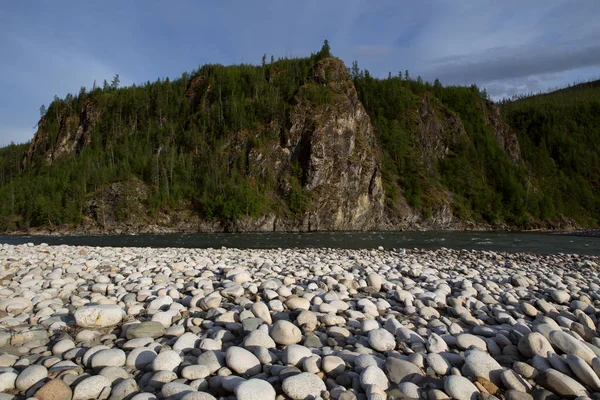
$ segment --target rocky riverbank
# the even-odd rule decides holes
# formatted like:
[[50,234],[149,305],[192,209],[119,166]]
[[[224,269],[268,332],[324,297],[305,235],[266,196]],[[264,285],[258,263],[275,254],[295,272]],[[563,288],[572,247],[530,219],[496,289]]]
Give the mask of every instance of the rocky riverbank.
[[562,232],[558,232],[555,234],[574,236],[592,237],[596,237],[600,238],[600,229],[590,229],[586,230],[581,230]]
[[46,400],[126,399],[130,400],[283,399],[389,399],[412,398],[439,399],[532,399],[595,397],[600,390],[600,338],[597,330],[600,302],[599,258],[574,255],[546,256],[446,250],[429,251],[335,250],[322,249],[278,250],[107,248],[58,246],[0,245],[0,400],[34,398]]

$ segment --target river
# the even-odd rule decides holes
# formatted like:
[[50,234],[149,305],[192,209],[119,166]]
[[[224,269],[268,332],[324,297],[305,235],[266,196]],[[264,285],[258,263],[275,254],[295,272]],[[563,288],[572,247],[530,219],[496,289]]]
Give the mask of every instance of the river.
[[450,231],[436,232],[408,232],[325,232],[303,233],[251,233],[233,234],[229,233],[165,234],[60,236],[0,236],[0,243],[21,244],[30,242],[35,244],[46,243],[52,245],[71,245],[129,247],[146,247],[231,248],[344,248],[351,249],[383,247],[387,249],[414,248],[431,249],[442,248],[536,253],[543,254],[569,253],[591,255],[600,255],[600,237],[569,236],[539,233],[491,232],[454,232]]

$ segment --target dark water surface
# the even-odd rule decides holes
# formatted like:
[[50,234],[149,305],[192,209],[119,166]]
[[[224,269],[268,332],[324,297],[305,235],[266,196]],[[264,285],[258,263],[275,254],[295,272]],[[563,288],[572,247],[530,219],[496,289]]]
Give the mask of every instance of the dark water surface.
[[318,247],[356,249],[363,248],[375,248],[382,246],[387,249],[397,248],[414,248],[435,249],[443,247],[454,249],[481,250],[540,253],[544,254],[561,253],[571,253],[591,255],[600,255],[600,237],[591,237],[569,236],[538,233],[492,232],[446,232],[325,232],[303,233],[251,233],[233,234],[229,233],[193,234],[165,234],[64,236],[0,236],[0,243],[21,244],[31,242],[38,243],[95,246],[134,247],[161,247],[218,248],[222,247],[235,248],[303,248]]

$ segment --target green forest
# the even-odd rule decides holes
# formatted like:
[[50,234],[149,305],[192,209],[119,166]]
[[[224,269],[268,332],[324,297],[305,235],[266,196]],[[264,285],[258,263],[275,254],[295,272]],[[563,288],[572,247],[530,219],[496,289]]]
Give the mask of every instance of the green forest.
[[[265,153],[290,127],[290,112],[300,100],[322,105],[335,102],[335,93],[314,81],[314,66],[331,55],[327,42],[320,51],[305,58],[263,58],[261,65],[205,65],[172,81],[168,78],[120,88],[118,75],[109,83],[55,100],[42,109],[36,151],[24,159],[31,144],[10,145],[0,150],[0,231],[18,231],[34,227],[79,226],[88,217],[102,221],[96,202],[110,203],[115,222],[126,222],[134,217],[154,221],[157,215],[187,208],[204,220],[224,222],[271,213],[292,218],[310,209],[311,195],[303,186],[302,172],[295,163],[287,172],[291,188],[281,189],[281,177],[255,172],[248,158],[252,151]],[[426,220],[444,204],[449,204],[456,218],[476,224],[515,228],[556,227],[570,220],[581,226],[597,226],[600,221],[600,84],[596,82],[499,104],[502,122],[517,135],[521,158],[515,161],[499,143],[493,123],[489,123],[490,103],[485,92],[477,87],[444,86],[437,80],[431,83],[410,76],[408,71],[383,79],[375,78],[355,62],[347,71],[369,116],[381,148],[381,169],[386,198],[386,212],[393,217],[402,198]],[[85,137],[74,145],[74,151],[61,157],[58,151],[64,132],[74,132],[83,124]],[[436,116],[436,130],[429,130],[423,109]],[[118,183],[131,192],[116,196],[107,188]],[[443,151],[427,150],[431,143],[444,143]]]
[[[523,228],[531,228],[544,225],[551,227],[570,219],[582,226],[598,226],[600,219],[600,81],[587,83],[550,93],[502,101],[500,107],[502,120],[516,133],[522,157],[521,162],[514,162],[498,144],[492,126],[485,121],[486,93],[474,85],[469,87],[453,86],[443,87],[437,79],[433,84],[410,79],[408,72],[384,80],[372,78],[367,71],[360,71],[354,66],[353,78],[363,103],[367,109],[382,142],[383,160],[388,201],[393,204],[394,197],[402,191],[411,205],[428,215],[439,201],[439,195],[447,188],[453,195],[453,210],[460,218],[495,225],[501,223]],[[421,100],[429,95],[435,107],[445,108],[459,117],[468,135],[457,138],[447,157],[435,163],[426,163],[418,139],[414,113]]]
[[[113,182],[144,182],[149,192],[145,208],[151,216],[162,210],[191,207],[205,219],[233,220],[243,215],[257,216],[274,209],[284,212],[300,212],[304,195],[299,184],[286,199],[277,197],[275,182],[265,179],[258,181],[250,176],[245,158],[248,148],[260,147],[263,140],[279,140],[279,130],[285,129],[294,96],[302,89],[320,101],[327,101],[327,96],[307,84],[312,69],[317,62],[330,55],[325,47],[321,51],[307,58],[264,61],[261,66],[241,65],[227,67],[215,64],[205,65],[174,80],[166,79],[120,88],[117,75],[112,82],[62,99],[56,98],[43,113],[39,126],[45,133],[36,153],[23,169],[21,161],[28,145],[12,145],[0,150],[0,230],[82,223],[89,198],[103,196],[102,189]],[[79,113],[89,106],[101,115],[90,132],[91,144],[75,154],[55,159],[50,166],[43,158],[54,147],[63,125],[79,122]],[[130,196],[122,196],[116,207],[115,218],[124,221],[129,218],[128,210],[135,205],[126,203]],[[239,139],[241,131],[243,143],[232,143],[232,137]]]
[[600,223],[600,81],[594,81],[573,86],[547,94],[534,95],[511,101],[505,101],[500,105],[505,119],[517,132],[522,153],[532,185],[538,194],[539,202],[537,212],[541,220],[555,219],[561,217],[571,217],[583,225],[596,226]]
[[[511,225],[524,226],[528,224],[528,217],[539,218],[537,213],[528,214],[534,209],[527,203],[537,201],[531,198],[528,202],[524,165],[514,164],[496,141],[492,127],[486,123],[482,112],[485,96],[476,86],[466,87],[444,87],[437,80],[433,85],[422,82],[420,78],[412,81],[407,74],[382,80],[372,78],[367,71],[352,74],[361,99],[369,113],[382,144],[384,180],[389,203],[393,205],[396,196],[403,194],[411,206],[428,216],[444,199],[444,193],[449,190],[453,195],[452,205],[454,213],[462,219],[483,223],[496,224],[504,222]],[[423,144],[419,140],[415,114],[424,97],[437,113],[448,112],[458,117],[466,130],[467,136],[459,136],[449,128],[445,133],[452,142],[449,154],[442,159],[428,159],[423,156]]]

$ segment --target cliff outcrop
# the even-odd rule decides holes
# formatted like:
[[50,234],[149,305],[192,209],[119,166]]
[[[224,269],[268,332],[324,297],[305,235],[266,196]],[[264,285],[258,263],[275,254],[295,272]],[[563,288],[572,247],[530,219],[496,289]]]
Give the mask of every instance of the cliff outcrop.
[[58,118],[59,122],[58,132],[55,135],[46,128],[46,118],[42,117],[38,124],[38,128],[26,154],[23,158],[22,167],[34,167],[36,158],[50,165],[56,159],[73,153],[79,154],[83,148],[89,146],[92,140],[91,131],[92,127],[99,119],[101,113],[91,100],[87,100],[84,104],[79,114],[73,113],[72,110],[62,110]]
[[425,95],[420,101],[416,114],[416,130],[421,148],[422,157],[430,164],[435,160],[443,159],[448,153],[459,137],[467,135],[464,127],[459,117],[447,108],[442,106],[437,99],[430,95]]
[[[290,161],[298,163],[301,168],[301,182],[311,199],[310,209],[303,218],[309,230],[353,230],[376,229],[382,219],[384,198],[381,176],[378,144],[370,119],[360,101],[345,66],[339,59],[327,58],[316,66],[312,82],[303,87],[296,99],[297,104],[291,111],[290,128],[282,137],[282,147],[290,156]],[[307,94],[312,90],[331,94],[326,103],[319,104]]]
[[167,79],[126,88],[99,88],[54,101],[39,122],[37,131],[21,161],[22,175],[14,177],[14,186],[0,187],[0,227],[8,231],[40,226],[69,227],[77,232],[210,231],[342,231],[392,229],[465,229],[538,223],[536,219],[553,213],[552,199],[539,190],[522,156],[515,126],[504,121],[499,106],[484,98],[476,87],[443,87],[398,77],[382,80],[354,70],[351,75],[342,60],[320,53],[304,59],[282,60],[260,66],[243,65],[237,66],[208,65],[173,82]]
[[514,163],[518,163],[522,162],[521,152],[517,135],[515,131],[502,119],[499,106],[489,100],[483,100],[483,115],[487,123],[492,126],[495,137],[502,148]]
[[[351,230],[369,230],[381,228],[384,215],[384,195],[380,166],[380,148],[370,119],[359,100],[354,86],[342,61],[334,58],[328,58],[317,64],[309,81],[299,89],[293,99],[287,126],[281,128],[279,137],[265,143],[261,152],[253,149],[248,152],[248,168],[252,175],[258,179],[265,178],[268,174],[277,176],[277,190],[282,198],[290,197],[292,191],[300,189],[307,202],[301,211],[293,215],[277,215],[272,213],[260,218],[243,218],[230,224],[226,224],[226,228],[235,231],[260,230],[296,231]],[[232,141],[240,144],[245,133],[241,133]],[[300,188],[293,189],[298,183]]]

